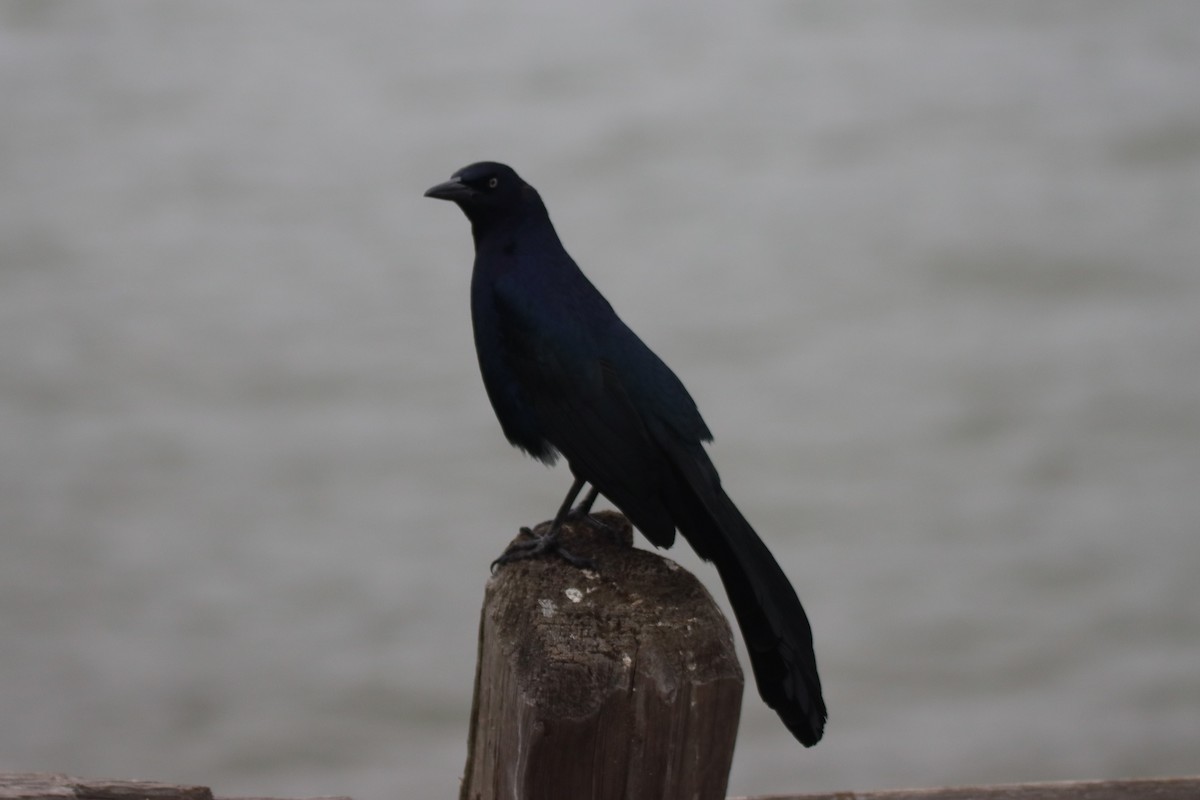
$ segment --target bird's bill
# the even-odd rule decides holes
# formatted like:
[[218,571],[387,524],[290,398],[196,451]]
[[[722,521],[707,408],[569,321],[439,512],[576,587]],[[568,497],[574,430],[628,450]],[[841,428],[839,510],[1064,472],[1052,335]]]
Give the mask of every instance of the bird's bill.
[[450,180],[436,185],[427,190],[424,194],[425,197],[455,201],[469,197],[474,191],[470,187],[456,179]]

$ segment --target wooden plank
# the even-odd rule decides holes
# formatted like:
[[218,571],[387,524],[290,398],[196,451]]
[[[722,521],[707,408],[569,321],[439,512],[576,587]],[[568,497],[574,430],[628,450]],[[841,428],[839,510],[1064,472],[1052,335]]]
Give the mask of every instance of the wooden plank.
[[55,773],[0,773],[0,800],[213,800],[212,790],[201,786],[183,786],[147,781],[88,780]]
[[[0,772],[0,800],[215,800],[210,788],[202,786],[169,784],[151,781],[86,779],[57,773],[16,773]],[[313,798],[310,800],[350,800],[344,797],[332,798]],[[268,798],[237,798],[236,800],[271,800]],[[216,800],[235,800],[234,798],[216,798]]]
[[[1200,776],[1183,777],[1041,783],[858,792],[774,795],[729,800],[1200,800]],[[56,773],[0,773],[0,800],[81,800],[85,798],[104,797],[113,800],[141,800],[148,797],[157,800],[212,800],[212,791],[206,787],[169,784],[145,781],[123,781],[84,779]],[[241,798],[219,797],[215,800],[272,800],[272,798]],[[310,800],[351,800],[345,797],[323,797]]]
[[570,524],[563,531],[563,547],[596,563],[596,571],[578,569],[557,558],[530,559],[502,566],[488,583],[481,618],[479,655],[462,800],[505,798],[569,800],[724,799],[739,716],[743,681],[728,623],[698,580],[674,563],[654,553],[631,548],[632,532],[624,517],[607,511],[596,514],[612,530],[604,531],[586,523]]
[[1172,777],[1117,780],[1052,782],[1044,783],[1006,784],[985,786],[873,791],[869,792],[840,792],[820,794],[793,794],[738,798],[730,800],[1200,800],[1200,777]]

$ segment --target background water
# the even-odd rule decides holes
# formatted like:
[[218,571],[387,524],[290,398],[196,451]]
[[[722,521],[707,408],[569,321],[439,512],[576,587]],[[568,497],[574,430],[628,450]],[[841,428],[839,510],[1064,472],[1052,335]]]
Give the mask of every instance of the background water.
[[[713,452],[728,487],[791,575],[812,617],[831,715],[826,741],[804,752],[749,689],[730,790],[733,794],[1200,773],[1200,4],[1189,2],[604,3],[574,10],[547,3],[98,3],[34,0],[0,5],[0,767],[206,783],[225,793],[350,794],[359,800],[454,796],[463,764],[478,610],[489,563],[520,525],[549,517],[569,482],[506,446],[480,386],[468,329],[468,224],[453,207],[421,198],[422,190],[479,157],[507,160],[543,192],[567,246],[636,330],[682,375],[719,438]],[[715,587],[715,574],[679,548],[671,553]]]

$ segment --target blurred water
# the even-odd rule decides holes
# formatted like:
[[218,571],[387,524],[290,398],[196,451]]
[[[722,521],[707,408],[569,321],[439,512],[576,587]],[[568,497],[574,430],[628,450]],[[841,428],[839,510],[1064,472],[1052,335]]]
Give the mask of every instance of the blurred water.
[[[1191,2],[611,4],[569,10],[546,4],[95,3],[28,1],[0,8],[0,768],[209,783],[225,794],[349,794],[359,799],[452,796],[462,771],[478,609],[488,564],[517,526],[549,516],[568,482],[507,448],[476,376],[466,304],[471,245],[465,219],[420,192],[476,158],[506,159],[542,190],[568,247],[627,319],[684,378],[719,438],[714,452],[728,487],[792,576],[813,620],[831,715],[826,741],[803,752],[749,691],[730,792],[761,793],[1200,772],[1200,5]],[[711,582],[714,574],[680,548],[671,554]]]

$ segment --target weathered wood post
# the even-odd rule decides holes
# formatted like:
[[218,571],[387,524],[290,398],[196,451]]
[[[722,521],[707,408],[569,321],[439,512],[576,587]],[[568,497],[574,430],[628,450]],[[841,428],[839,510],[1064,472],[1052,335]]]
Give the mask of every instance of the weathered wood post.
[[632,531],[625,518],[610,511],[595,515],[613,530],[607,532],[585,522],[569,523],[563,532],[564,547],[595,562],[596,571],[577,569],[556,558],[533,559],[504,565],[488,582],[482,612],[475,688],[462,800],[565,800],[655,800],[724,798],[736,735],[743,683],[729,625],[698,579],[656,553],[631,548]]

